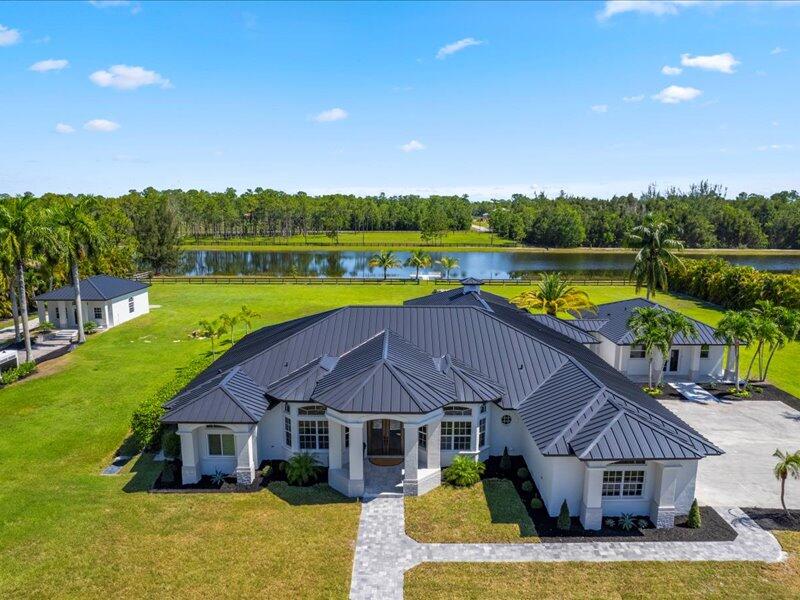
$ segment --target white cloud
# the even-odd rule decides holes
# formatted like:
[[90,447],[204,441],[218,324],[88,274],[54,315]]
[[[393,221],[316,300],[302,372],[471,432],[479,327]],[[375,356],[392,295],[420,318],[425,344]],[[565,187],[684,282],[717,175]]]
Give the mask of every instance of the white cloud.
[[427,147],[417,140],[413,140],[399,147],[402,151],[407,153],[412,152],[423,150]]
[[112,65],[108,70],[100,70],[93,73],[89,77],[92,82],[101,87],[111,87],[122,90],[132,90],[143,86],[158,85],[163,88],[168,88],[172,87],[170,81],[154,71],[147,70],[140,66],[120,65]]
[[99,132],[113,132],[121,127],[118,123],[105,119],[94,119],[84,123],[84,129],[88,131]]
[[[668,1],[626,0],[608,0],[605,4],[604,9],[596,15],[599,20],[605,20],[615,15],[632,12],[655,15],[658,16],[677,14],[679,7],[684,3],[673,1]],[[690,4],[689,1],[684,4]]]
[[770,54],[773,55],[777,55],[786,52],[786,49],[779,46],[771,50]]
[[133,2],[130,0],[89,0],[89,4],[99,9],[116,8],[125,8],[130,7],[130,14],[135,15],[141,11],[141,4],[138,2]]
[[715,55],[701,56],[693,56],[686,54],[681,54],[681,64],[686,67],[699,68],[705,70],[716,71],[728,74],[734,73],[734,67],[740,64],[730,52]]
[[760,152],[770,151],[774,151],[791,150],[794,146],[790,144],[772,144],[768,145],[757,146],[756,150]]
[[484,44],[484,42],[471,37],[468,37],[446,45],[439,49],[436,55],[436,58],[441,60],[451,55],[471,46],[475,46]]
[[675,67],[666,65],[661,68],[661,73],[665,75],[672,76],[680,75],[683,70],[679,67]]
[[672,85],[665,88],[657,94],[652,96],[652,99],[666,104],[676,104],[685,101],[693,100],[702,94],[701,90],[691,87],[687,87]]
[[640,102],[644,100],[645,96],[644,94],[640,94],[638,95],[630,96],[626,96],[622,98],[623,102],[630,103],[635,103]]
[[0,46],[10,46],[15,44],[19,42],[22,37],[20,33],[17,29],[9,28],[0,24]]
[[317,122],[332,122],[346,119],[349,115],[347,111],[341,108],[336,107],[328,110],[323,111],[313,117],[313,120]]
[[597,104],[599,105],[595,105],[591,106],[591,110],[596,113],[606,113],[608,110],[608,105],[604,104]]
[[75,128],[70,125],[63,123],[57,123],[55,127],[55,132],[62,134],[70,134],[75,132]]
[[29,67],[29,70],[37,72],[44,72],[64,69],[69,65],[69,61],[65,59],[49,59],[45,60],[39,61]]

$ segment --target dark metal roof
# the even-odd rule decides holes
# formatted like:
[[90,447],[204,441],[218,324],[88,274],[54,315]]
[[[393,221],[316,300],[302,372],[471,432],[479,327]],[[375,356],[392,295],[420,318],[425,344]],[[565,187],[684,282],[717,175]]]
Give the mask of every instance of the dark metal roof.
[[597,332],[609,322],[605,319],[594,319],[588,318],[586,319],[572,319],[567,322],[573,327],[588,332]]
[[436,292],[425,296],[406,300],[403,306],[472,306],[488,310],[492,310],[492,305],[497,304],[511,308],[517,308],[504,297],[486,291],[470,290],[463,287],[458,287],[454,289]]
[[[102,301],[109,300],[130,294],[148,288],[147,284],[137,281],[105,275],[95,275],[80,281],[81,297],[83,301]],[[75,286],[67,285],[41,294],[34,298],[39,301],[75,300]]]
[[[634,333],[630,330],[627,324],[629,319],[637,308],[644,307],[653,307],[666,312],[676,312],[657,303],[641,298],[636,298],[599,305],[596,313],[585,313],[581,315],[593,320],[603,319],[607,322],[595,330],[616,344],[621,345],[629,345],[633,344],[635,337]],[[716,332],[714,328],[694,319],[690,319],[694,324],[697,330],[697,335],[688,337],[681,335],[676,336],[675,344],[682,345],[724,345],[723,341],[716,337]]]
[[[218,394],[220,369],[236,367],[255,384],[272,400],[313,401],[344,412],[427,412],[451,402],[497,401],[505,409],[519,409],[527,428],[545,455],[575,454],[584,459],[608,457],[618,460],[638,458],[646,451],[662,453],[648,458],[673,458],[682,454],[716,454],[720,451],[584,345],[536,321],[518,309],[495,304],[489,309],[466,306],[363,306],[347,307],[259,330],[239,342],[173,401],[181,405],[171,408],[170,422],[176,422],[175,412],[187,405],[178,400],[185,395],[205,399],[191,416],[199,421],[214,422],[213,400],[228,402]],[[633,437],[626,444],[611,442],[620,431]],[[679,450],[675,444],[692,447],[693,451]]]
[[596,338],[580,329],[572,326],[571,321],[567,321],[547,314],[530,314],[528,317],[548,327],[569,338],[584,344],[592,344],[599,343]]
[[467,285],[474,286],[479,286],[483,284],[483,280],[472,277],[467,277],[460,280],[460,283],[465,286]]

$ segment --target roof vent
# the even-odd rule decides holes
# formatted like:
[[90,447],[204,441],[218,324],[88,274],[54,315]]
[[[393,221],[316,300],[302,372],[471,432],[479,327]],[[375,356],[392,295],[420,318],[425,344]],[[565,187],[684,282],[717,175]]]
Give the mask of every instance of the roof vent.
[[461,280],[460,281],[463,287],[463,293],[465,294],[474,292],[480,294],[480,287],[484,282],[478,278],[468,277]]

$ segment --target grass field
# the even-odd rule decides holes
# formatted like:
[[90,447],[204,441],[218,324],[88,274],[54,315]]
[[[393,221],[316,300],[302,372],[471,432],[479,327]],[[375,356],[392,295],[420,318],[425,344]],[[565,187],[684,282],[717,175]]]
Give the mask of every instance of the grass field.
[[420,497],[405,498],[405,513],[406,533],[418,541],[428,543],[451,543],[455,542],[478,543],[535,543],[540,541],[530,518],[513,484],[509,480],[489,479],[467,489],[444,485]]
[[[0,564],[0,597],[137,597],[169,594],[180,597],[217,596],[344,597],[348,589],[359,507],[328,491],[275,489],[254,494],[155,495],[144,493],[158,468],[146,457],[135,459],[118,477],[99,476],[126,437],[131,411],[138,402],[174,376],[175,370],[209,349],[209,342],[187,337],[200,319],[235,311],[244,303],[262,314],[259,326],[346,304],[391,304],[432,291],[431,284],[394,286],[206,285],[153,285],[150,301],[158,307],[148,315],[90,339],[84,347],[43,367],[41,374],[0,390]],[[752,589],[772,591],[768,583],[782,567],[761,567],[750,565],[690,567],[652,566],[687,574],[696,567],[704,573],[753,573],[760,578]],[[794,344],[775,358],[773,382],[793,393],[800,394],[793,371],[800,360],[800,346]],[[660,295],[658,300],[713,324],[721,313],[702,303]],[[635,583],[640,566],[618,565],[592,584],[613,589],[627,578]],[[593,286],[587,289],[597,303],[633,296],[633,288]],[[511,582],[523,586],[529,583],[504,576],[502,569],[523,568],[497,564],[491,590],[498,593]],[[518,294],[521,288],[496,286],[490,290],[505,295]],[[539,580],[539,565],[529,568],[532,583]],[[567,576],[560,566],[547,566],[557,575]],[[414,593],[414,581],[423,571],[413,572],[409,590]]]

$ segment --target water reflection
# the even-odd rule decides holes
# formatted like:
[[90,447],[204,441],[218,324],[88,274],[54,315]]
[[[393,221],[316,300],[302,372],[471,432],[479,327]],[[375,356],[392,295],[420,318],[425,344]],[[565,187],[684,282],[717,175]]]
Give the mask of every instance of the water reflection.
[[[364,251],[243,251],[209,250],[205,251],[186,251],[182,253],[177,273],[193,276],[210,275],[249,275],[343,277],[383,277],[382,269],[370,267],[368,263],[374,252]],[[446,255],[457,259],[461,265],[449,275],[454,278],[467,275],[483,278],[527,278],[543,271],[556,271],[613,275],[627,272],[632,264],[632,255],[628,253],[593,252],[588,248],[586,252],[566,254],[527,252],[430,252],[434,265],[420,272],[427,276],[444,276],[444,270],[434,262]],[[763,270],[786,271],[800,269],[800,256],[772,256],[738,255],[727,259],[734,263],[750,265]],[[416,272],[408,266],[389,270],[390,277],[410,277]],[[402,263],[408,258],[410,252],[395,252]]]

